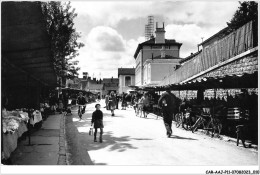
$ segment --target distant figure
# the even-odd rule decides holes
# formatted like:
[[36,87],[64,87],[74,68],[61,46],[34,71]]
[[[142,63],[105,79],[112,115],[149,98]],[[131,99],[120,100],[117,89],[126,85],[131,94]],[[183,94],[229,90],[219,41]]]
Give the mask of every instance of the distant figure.
[[57,101],[54,93],[50,93],[49,103],[51,108],[51,112],[55,113],[56,109],[56,105]]
[[123,91],[122,98],[122,102],[121,107],[122,105],[122,110],[126,110],[127,103],[126,100],[126,95]]
[[94,135],[94,142],[97,142],[96,136],[97,134],[97,130],[99,127],[100,131],[100,135],[99,140],[101,144],[102,142],[102,137],[104,125],[103,124],[103,113],[100,109],[101,105],[100,107],[100,104],[97,104],[95,105],[96,111],[94,111],[92,115],[91,126],[94,124],[94,130],[95,128]]
[[63,98],[64,110],[66,111],[67,110],[69,97],[68,93],[66,92]]
[[105,99],[106,109],[109,110],[109,97],[108,93],[105,97]]
[[[84,97],[82,92],[79,92],[79,97],[77,98],[77,102],[79,106],[78,109],[78,114],[80,111],[80,105],[82,105],[83,106],[82,113],[83,114],[85,110],[86,106],[86,101],[85,97]],[[82,117],[82,116],[79,116],[81,121]]]
[[118,105],[120,98],[120,97],[117,93],[116,96],[116,109],[118,109]]
[[111,91],[111,93],[109,97],[109,106],[111,111],[111,115],[114,116],[114,114],[115,116],[114,111],[116,107],[116,96],[114,92],[115,91]]
[[98,94],[98,101],[102,100],[101,99],[100,94]]
[[63,102],[64,98],[63,100],[63,94],[61,93],[60,92],[58,102],[58,106],[60,114],[61,114],[63,110],[63,105],[64,107]]
[[144,117],[145,118],[147,118],[148,110],[150,103],[149,96],[148,98],[148,93],[145,93],[143,96],[141,101],[143,102],[143,106],[142,109]]
[[170,90],[168,90],[162,94],[158,102],[158,106],[162,108],[163,117],[164,123],[167,133],[166,133],[168,137],[170,137],[172,133],[172,125],[173,115],[176,107],[175,100],[176,102],[176,98],[175,95],[170,92]]

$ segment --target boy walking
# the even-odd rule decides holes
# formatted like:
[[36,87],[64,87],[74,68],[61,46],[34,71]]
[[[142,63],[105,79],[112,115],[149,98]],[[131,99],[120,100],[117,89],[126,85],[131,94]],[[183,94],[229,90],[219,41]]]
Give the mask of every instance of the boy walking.
[[94,111],[92,115],[91,126],[92,126],[94,122],[94,130],[95,128],[94,135],[94,142],[97,142],[96,136],[97,134],[97,130],[99,127],[100,131],[100,135],[99,140],[101,144],[102,142],[102,137],[104,125],[103,124],[103,113],[100,109],[101,105],[100,107],[100,104],[97,104],[95,105],[96,111]]

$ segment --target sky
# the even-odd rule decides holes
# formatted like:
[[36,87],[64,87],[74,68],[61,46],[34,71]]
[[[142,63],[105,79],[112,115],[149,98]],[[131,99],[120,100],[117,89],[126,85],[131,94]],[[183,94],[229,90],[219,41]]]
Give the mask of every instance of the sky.
[[79,72],[79,77],[82,77],[82,72],[88,72],[90,77],[103,78],[117,78],[118,68],[135,68],[135,63],[134,54],[139,43],[145,42],[144,31],[145,25],[148,21],[147,17],[152,14],[160,27],[164,21],[166,30],[165,39],[173,39],[182,44],[180,51],[180,57],[184,58],[198,51],[197,44],[208,38],[227,26],[226,22],[229,22],[239,5],[238,1],[176,1],[168,0],[153,1],[155,0],[132,1],[128,0],[114,1],[106,0],[108,1],[71,1],[71,5],[75,10],[78,15],[74,20],[76,31],[81,33],[81,38],[78,40],[82,42],[86,45],[79,50],[79,56],[76,58],[79,62],[80,71]]

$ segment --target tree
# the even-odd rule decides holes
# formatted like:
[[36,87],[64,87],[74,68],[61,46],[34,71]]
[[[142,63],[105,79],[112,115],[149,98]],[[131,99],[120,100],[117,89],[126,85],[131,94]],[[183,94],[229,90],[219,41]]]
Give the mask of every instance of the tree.
[[52,56],[54,64],[54,68],[58,76],[65,80],[65,78],[73,78],[78,76],[79,67],[77,67],[78,62],[73,59],[80,54],[77,53],[79,49],[85,45],[77,40],[81,35],[75,30],[73,21],[76,16],[75,9],[71,9],[70,2],[51,1],[49,2],[41,2],[42,10],[46,23],[46,28],[51,40],[51,48]]
[[230,22],[227,22],[228,28],[229,30],[227,31],[231,32],[237,29],[245,24],[250,21],[253,20],[257,22],[258,20],[258,3],[254,1],[245,1],[243,2],[239,2],[240,6],[238,9],[234,14]]

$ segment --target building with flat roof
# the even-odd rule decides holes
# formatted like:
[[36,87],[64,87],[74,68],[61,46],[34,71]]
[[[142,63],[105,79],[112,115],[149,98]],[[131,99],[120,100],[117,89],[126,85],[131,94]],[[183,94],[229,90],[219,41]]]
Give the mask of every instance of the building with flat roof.
[[136,63],[135,74],[135,85],[138,86],[153,84],[157,84],[159,82],[172,71],[175,69],[181,59],[179,56],[180,48],[182,44],[177,42],[173,39],[165,39],[165,33],[164,22],[162,28],[158,27],[158,23],[156,23],[155,37],[149,40],[139,44],[134,55]]

